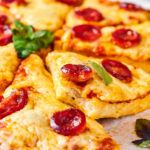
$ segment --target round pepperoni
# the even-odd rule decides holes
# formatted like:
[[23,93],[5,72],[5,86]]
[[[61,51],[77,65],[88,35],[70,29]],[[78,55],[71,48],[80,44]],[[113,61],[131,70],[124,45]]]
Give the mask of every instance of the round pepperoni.
[[25,0],[2,0],[2,3],[7,4],[15,2],[19,5],[26,4]]
[[75,14],[80,17],[87,21],[101,21],[103,18],[102,14],[97,10],[92,8],[83,8],[85,9],[77,10],[76,9]]
[[3,46],[9,44],[11,41],[12,43],[12,33],[10,28],[8,27],[10,26],[4,25],[0,25],[0,46]]
[[113,32],[112,35],[112,39],[115,44],[123,48],[130,48],[136,46],[140,43],[141,39],[141,35],[138,33],[130,29],[126,29],[122,28],[124,29],[119,29]]
[[2,14],[0,14],[0,24],[2,25],[6,23],[7,19],[8,19],[6,15]]
[[53,131],[54,131],[59,134],[66,136],[72,136],[77,135],[82,132],[84,131],[86,123],[86,119],[84,113],[77,109],[68,109],[68,110],[57,112],[51,117],[50,121],[50,125]]
[[81,4],[83,0],[54,0],[65,4],[72,6],[77,6]]
[[80,83],[88,81],[92,76],[92,69],[85,65],[79,65],[71,64],[67,64],[65,65],[61,68],[62,76],[68,80],[71,81],[78,83]]
[[132,76],[131,72],[128,68],[128,67],[121,63],[117,61],[113,60],[103,60],[102,63],[102,65],[106,71],[116,78],[122,81],[127,82],[131,82],[132,78]]
[[11,93],[11,95],[7,98],[3,98],[0,103],[0,119],[11,114],[24,108],[24,107],[27,103],[28,97],[26,90],[22,88],[21,88]]
[[12,3],[16,0],[2,0],[2,3]]
[[99,28],[97,26],[86,24],[82,25],[75,26],[72,30],[74,35],[74,36],[84,41],[91,41],[91,42],[96,40],[101,36],[101,32]]
[[128,11],[140,11],[144,9],[140,6],[132,3],[123,2],[121,3],[120,4],[120,8]]

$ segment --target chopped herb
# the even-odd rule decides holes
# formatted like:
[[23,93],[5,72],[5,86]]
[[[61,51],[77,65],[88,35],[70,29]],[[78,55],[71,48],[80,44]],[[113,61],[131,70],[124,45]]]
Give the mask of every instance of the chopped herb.
[[106,70],[98,64],[92,61],[88,61],[90,65],[94,68],[98,75],[102,78],[105,83],[105,85],[109,85],[112,81],[112,77],[108,74]]
[[31,54],[41,49],[42,48],[48,48],[48,47],[52,42],[54,37],[53,36],[52,32],[48,30],[41,30],[34,32],[34,28],[33,27],[29,25],[25,25],[20,22],[17,20],[15,20],[15,24],[16,28],[12,29],[13,36],[13,40],[14,46],[17,52],[19,58],[23,58],[22,59],[27,57]]
[[138,136],[142,139],[138,140],[136,140],[131,143],[133,143],[139,147],[145,148],[149,148],[150,146],[150,120],[144,119],[137,119],[136,122],[135,129],[137,136]]

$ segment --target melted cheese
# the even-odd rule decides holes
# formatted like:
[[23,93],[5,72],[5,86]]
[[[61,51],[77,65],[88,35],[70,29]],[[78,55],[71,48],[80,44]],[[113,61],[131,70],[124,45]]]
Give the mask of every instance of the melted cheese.
[[[61,31],[56,32],[56,36],[58,40],[55,41],[55,49],[72,50],[82,53],[95,56],[105,55],[108,56],[125,56],[130,58],[134,60],[146,60],[150,59],[150,38],[149,40],[150,32],[150,22],[145,22],[143,23],[138,25],[128,26],[109,27],[105,27],[101,29],[102,35],[100,38],[95,41],[91,42],[85,42],[77,38],[72,38],[71,34],[72,34],[71,28],[64,29],[64,31],[60,30]],[[124,28],[131,29],[137,32],[141,35],[141,41],[137,46],[130,48],[124,49],[112,43],[111,35],[113,31],[114,31],[121,28]]]
[[[72,64],[81,64],[88,65],[88,60],[91,60],[99,64],[101,63],[102,59],[94,59],[96,58],[82,56],[74,53],[61,53],[55,52],[49,54],[46,61],[49,69],[52,73],[56,92],[56,96],[58,99],[75,106],[85,111],[88,116],[95,118],[104,117],[102,114],[104,113],[108,118],[107,114],[111,114],[109,112],[114,112],[108,117],[116,117],[124,115],[126,115],[120,111],[118,114],[119,109],[118,111],[117,107],[121,109],[121,105],[126,105],[127,108],[126,113],[127,114],[130,114],[141,111],[149,107],[150,107],[150,105],[143,105],[143,107],[141,107],[139,101],[144,100],[146,104],[147,102],[147,95],[149,95],[150,74],[147,73],[140,68],[137,68],[131,65],[125,64],[130,70],[132,74],[132,82],[128,83],[125,83],[113,77],[113,82],[107,86],[104,83],[102,79],[98,76],[96,72],[93,72],[93,78],[82,88],[81,88],[72,82],[68,81],[62,77],[61,71],[61,67],[65,64],[71,63]],[[116,106],[116,107],[115,111],[110,108],[111,109],[105,110],[106,112],[101,112],[103,105],[107,107],[107,104],[111,106]],[[93,97],[94,98],[88,98],[87,96],[91,91],[95,93],[97,96],[97,98]],[[139,103],[139,105],[140,109],[136,109],[131,111],[128,110],[131,110],[133,105],[132,103],[136,104],[137,107]]]
[[28,0],[26,5],[17,6],[16,4],[12,4],[10,8],[10,11],[19,19],[23,22],[27,24],[32,25],[37,29],[48,29],[53,31],[59,28],[60,28],[64,21],[64,19],[67,13],[70,9],[69,6],[68,6],[64,4],[55,2],[52,0]]
[[20,61],[19,60],[17,57],[17,54],[12,44],[8,44],[10,45],[0,47],[0,86],[1,84],[0,88],[0,92],[2,95],[2,93],[5,89],[11,82],[13,79],[15,71],[16,71]]
[[119,23],[126,24],[130,24],[130,25],[139,23],[147,21],[149,18],[150,20],[150,16],[148,11],[127,11],[123,9],[120,9],[119,6],[118,2],[103,0],[93,0],[91,4],[91,0],[85,0],[84,4],[82,5],[85,7],[91,7],[97,9],[101,12],[108,23],[113,24],[121,24]]
[[[85,0],[85,1],[81,7],[76,8],[70,12],[67,16],[66,21],[66,26],[71,27],[82,24],[86,24],[88,23],[100,26],[104,26],[122,24],[126,24],[130,25],[137,24],[143,22],[144,22],[150,19],[150,16],[148,11],[127,11],[119,8],[119,3],[117,2],[110,1],[104,0],[100,2],[100,0],[92,0],[92,2],[91,4],[91,0]],[[75,14],[74,12],[77,10],[83,9],[84,8],[93,8],[97,10],[102,14],[104,19],[100,21],[96,22],[89,22],[83,19],[76,15]]]
[[[28,94],[29,98],[27,106],[23,109],[1,120],[7,127],[2,128],[0,132],[0,145],[0,149],[11,150],[9,149],[24,150],[67,150],[73,150],[76,148],[83,150],[96,150],[100,145],[102,140],[109,137],[104,131],[103,127],[95,121],[88,118],[86,118],[86,126],[87,130],[80,134],[76,136],[69,137],[60,135],[56,133],[50,128],[49,123],[50,118],[55,112],[68,109],[70,107],[60,102],[55,99],[55,93],[53,89],[53,85],[51,75],[45,70],[44,65],[42,61],[38,56],[34,55],[30,55],[27,59],[23,61],[21,65],[13,83],[5,92],[4,96],[6,97],[10,94],[13,89],[23,87],[28,89]],[[119,150],[119,148],[113,140],[113,146],[112,150]]]

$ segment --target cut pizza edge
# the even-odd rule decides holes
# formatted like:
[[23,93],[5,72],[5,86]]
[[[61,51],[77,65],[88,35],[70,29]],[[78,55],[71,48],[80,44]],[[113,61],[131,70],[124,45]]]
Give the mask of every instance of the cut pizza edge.
[[[120,150],[119,146],[116,143],[111,137],[106,134],[102,126],[97,122],[86,117],[86,123],[83,129],[84,123],[79,128],[75,129],[71,133],[77,132],[79,134],[70,136],[65,135],[61,135],[62,132],[58,133],[58,130],[54,129],[53,123],[50,123],[57,113],[62,113],[68,111],[72,114],[72,111],[82,116],[80,121],[82,122],[84,120],[83,113],[79,110],[75,108],[72,108],[56,100],[51,76],[46,70],[42,61],[38,55],[32,54],[26,59],[21,63],[17,72],[13,83],[8,87],[4,93],[0,107],[2,110],[0,124],[0,149],[4,150],[5,149],[9,150],[14,149],[18,150],[21,149],[25,150],[28,149],[42,149],[49,148],[57,150],[64,149],[72,150],[76,149],[91,150],[96,150],[105,148],[109,148],[109,150]],[[17,110],[12,109],[11,101],[15,101],[14,108]],[[5,112],[5,108],[10,107],[9,112]],[[66,132],[62,134],[69,134],[66,128]],[[15,105],[17,101],[17,106]],[[81,124],[76,120],[78,123]]]
[[[78,108],[82,110],[85,114],[94,119],[105,118],[117,118],[123,116],[134,114],[145,110],[149,108],[150,108],[150,96],[148,88],[149,83],[148,79],[147,81],[141,81],[149,77],[148,76],[150,75],[143,70],[141,68],[140,71],[141,72],[135,73],[138,69],[137,68],[132,70],[133,77],[132,76],[131,82],[127,83],[120,81],[112,76],[113,80],[113,82],[109,84],[111,85],[105,86],[102,80],[97,78],[94,74],[93,78],[88,81],[84,84],[85,83],[80,83],[78,84],[73,81],[69,81],[63,76],[62,71],[61,73],[63,67],[61,66],[64,66],[68,64],[72,64],[71,62],[73,62],[73,64],[81,65],[87,65],[88,60],[96,61],[97,59],[96,58],[92,58],[69,52],[64,53],[58,52],[52,52],[47,56],[46,61],[47,66],[49,70],[52,74],[53,81],[54,83],[54,87],[56,94],[56,98],[59,100]],[[136,83],[134,83],[134,80],[142,80],[139,82],[143,82],[142,87],[144,84],[148,84],[147,85],[144,89],[148,90],[144,95],[139,96],[140,91],[138,93],[137,91],[137,97],[132,99],[116,100],[114,99],[110,100],[104,99],[105,95],[109,96],[107,92],[113,93],[114,97],[118,98],[117,97],[119,94],[122,99],[124,95],[128,95],[128,94],[124,92],[122,88],[118,88],[121,86],[131,93],[131,97],[136,90],[134,91],[133,92],[134,88],[132,90],[130,89],[133,85],[131,84],[135,84],[135,88],[138,85],[137,89],[138,88],[140,90],[140,84]],[[141,79],[136,79],[137,75],[138,73],[141,75],[138,75],[144,77],[145,75],[148,77]],[[102,91],[104,92],[104,96],[99,95],[99,93],[103,94]],[[101,90],[98,92],[94,92],[96,91],[95,89]],[[80,57],[80,60],[76,59],[76,57]],[[90,81],[95,79],[95,82]],[[116,90],[118,90],[118,94],[117,92]],[[83,61],[86,60],[86,62]],[[99,84],[96,83],[99,82]],[[68,71],[69,73],[69,68]],[[67,74],[67,69],[66,72]],[[116,87],[117,84],[117,89]],[[112,96],[111,94],[110,97]]]

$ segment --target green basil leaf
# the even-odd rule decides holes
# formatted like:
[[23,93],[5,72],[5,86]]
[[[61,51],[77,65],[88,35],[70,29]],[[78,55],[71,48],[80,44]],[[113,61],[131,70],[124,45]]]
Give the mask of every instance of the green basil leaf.
[[21,21],[15,20],[14,23],[17,28],[21,30],[24,29],[25,26],[23,26],[25,25],[20,22]]
[[138,146],[142,148],[150,148],[150,140],[146,140],[148,141],[144,141],[140,144]]
[[48,33],[47,30],[40,30],[36,32],[32,35],[32,39],[40,38],[43,37]]
[[143,139],[133,141],[132,143],[133,143],[139,147],[143,148],[147,147],[145,148],[150,148],[150,120],[139,118],[141,119],[138,119],[136,120],[135,129],[137,136],[141,137]]
[[139,147],[144,148],[150,148],[150,140],[142,139],[138,140],[136,140],[131,143],[133,143]]
[[32,26],[27,26],[26,28],[27,36],[31,37],[32,35],[33,33],[34,35],[34,30]]
[[144,139],[150,139],[150,120],[144,119],[137,119],[136,122],[135,131],[136,129],[136,134],[140,137]]
[[34,30],[32,26],[22,24],[22,23],[17,20],[15,20],[16,29],[12,29],[13,36],[13,40],[14,46],[18,54],[18,57],[21,58],[25,58],[31,54],[41,49],[42,48],[48,48],[48,47],[53,41],[54,37],[51,31],[45,30],[40,30],[36,32],[34,32]]
[[30,55],[31,54],[33,54],[31,53],[33,52],[28,49],[21,49],[23,50],[18,52],[18,57],[23,59]]
[[112,81],[112,77],[108,74],[106,70],[98,64],[92,61],[88,61],[89,63],[95,70],[98,74],[103,80],[105,83],[105,85],[109,85]]

